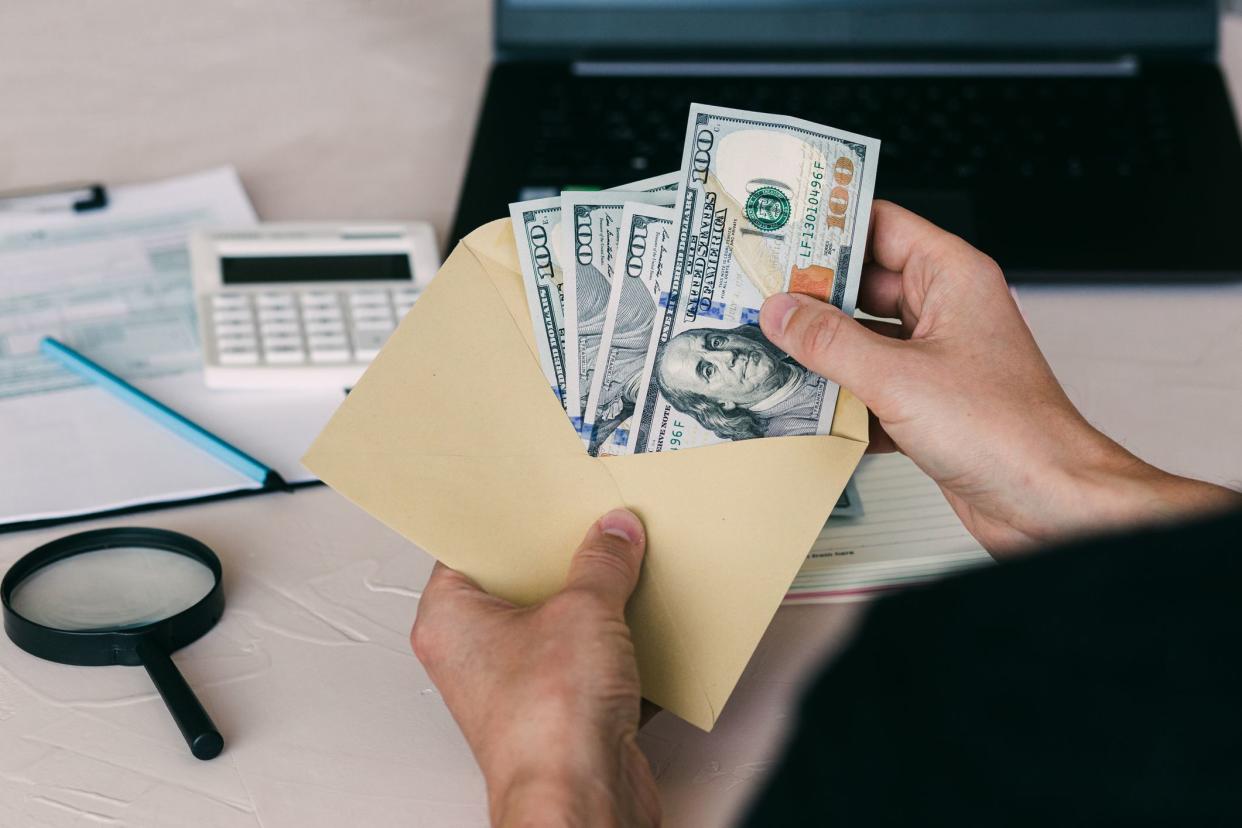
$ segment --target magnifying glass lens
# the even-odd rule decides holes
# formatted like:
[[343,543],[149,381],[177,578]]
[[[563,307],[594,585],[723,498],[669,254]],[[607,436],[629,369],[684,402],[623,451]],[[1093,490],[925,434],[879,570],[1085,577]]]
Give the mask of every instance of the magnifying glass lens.
[[11,609],[29,621],[58,630],[73,631],[134,628],[166,619],[194,605],[211,591],[215,583],[215,575],[205,564],[187,556],[156,548],[135,546],[97,549],[68,557],[37,569],[15,586],[10,599]]

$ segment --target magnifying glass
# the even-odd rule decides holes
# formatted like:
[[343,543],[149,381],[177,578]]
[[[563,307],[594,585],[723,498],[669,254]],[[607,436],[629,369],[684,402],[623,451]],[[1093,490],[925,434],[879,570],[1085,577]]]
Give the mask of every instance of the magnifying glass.
[[224,611],[220,560],[207,546],[181,533],[151,528],[108,528],[75,534],[43,545],[16,561],[0,582],[5,631],[19,647],[41,658],[72,665],[141,665],[145,667],[196,758],[214,759],[223,749],[223,738],[170,658],[170,653],[197,639],[214,626]]

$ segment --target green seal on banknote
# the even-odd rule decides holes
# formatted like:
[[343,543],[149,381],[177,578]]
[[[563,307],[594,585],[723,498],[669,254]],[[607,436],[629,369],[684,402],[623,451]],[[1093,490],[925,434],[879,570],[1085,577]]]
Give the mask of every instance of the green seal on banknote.
[[783,227],[789,219],[792,211],[789,199],[780,189],[768,185],[757,189],[750,194],[745,206],[745,215],[756,228],[762,231],[772,231]]

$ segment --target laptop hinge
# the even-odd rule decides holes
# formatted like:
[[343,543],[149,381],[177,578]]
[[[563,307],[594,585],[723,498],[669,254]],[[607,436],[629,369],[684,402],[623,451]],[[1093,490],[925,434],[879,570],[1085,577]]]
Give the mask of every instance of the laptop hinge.
[[1135,55],[1124,55],[1113,59],[1060,61],[874,61],[795,62],[651,61],[577,61],[572,64],[573,74],[581,76],[608,77],[664,76],[679,77],[1047,77],[1111,77],[1136,75],[1141,64]]

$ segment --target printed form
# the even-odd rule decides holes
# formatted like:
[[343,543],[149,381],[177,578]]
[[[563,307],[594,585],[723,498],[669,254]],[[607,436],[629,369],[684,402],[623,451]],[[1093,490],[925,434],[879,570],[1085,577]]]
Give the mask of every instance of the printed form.
[[280,472],[290,483],[313,479],[298,459],[343,397],[340,393],[210,391],[203,384],[187,241],[190,228],[202,225],[247,225],[257,220],[234,169],[222,168],[154,183],[113,188],[106,209],[77,213],[71,211],[0,215],[0,525],[67,516],[253,488],[254,484],[40,355],[39,342],[45,335],[56,337]]

